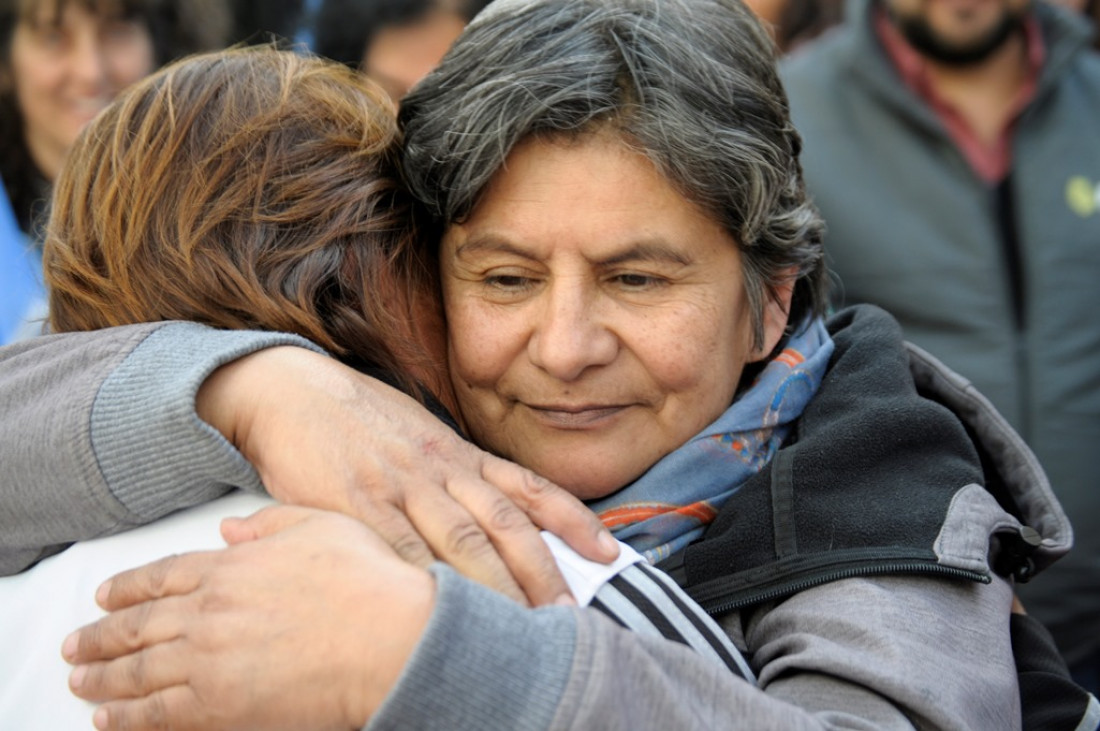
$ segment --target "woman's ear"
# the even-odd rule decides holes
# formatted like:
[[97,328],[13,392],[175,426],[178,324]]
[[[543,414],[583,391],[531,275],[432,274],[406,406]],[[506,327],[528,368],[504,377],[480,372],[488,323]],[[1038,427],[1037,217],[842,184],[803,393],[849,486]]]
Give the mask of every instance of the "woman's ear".
[[787,328],[794,287],[798,276],[798,271],[796,267],[792,267],[780,273],[780,282],[771,291],[764,304],[763,321],[764,338],[759,347],[754,349],[750,357],[750,362],[760,361],[768,357],[779,343]]

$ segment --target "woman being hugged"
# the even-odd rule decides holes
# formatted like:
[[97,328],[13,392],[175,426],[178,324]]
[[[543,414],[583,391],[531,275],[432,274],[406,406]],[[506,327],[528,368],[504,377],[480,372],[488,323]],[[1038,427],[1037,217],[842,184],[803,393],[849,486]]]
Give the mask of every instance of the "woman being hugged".
[[[41,275],[38,267],[47,200],[68,150],[83,127],[124,89],[177,56],[218,47],[225,41],[229,12],[222,0],[204,0],[190,5],[201,8],[201,19],[183,9],[177,0],[0,0],[0,178],[25,241],[0,241],[0,262],[11,278],[17,270],[21,281],[8,284],[10,301],[0,305],[0,344],[41,332]],[[20,299],[15,300],[16,285],[20,285]]]

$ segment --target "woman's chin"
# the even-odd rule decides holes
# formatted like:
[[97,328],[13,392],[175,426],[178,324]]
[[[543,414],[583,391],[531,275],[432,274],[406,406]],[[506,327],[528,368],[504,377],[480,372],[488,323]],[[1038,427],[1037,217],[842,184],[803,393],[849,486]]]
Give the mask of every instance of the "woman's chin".
[[581,500],[588,501],[604,498],[620,490],[638,477],[636,471],[610,468],[606,465],[596,468],[586,468],[581,465],[569,465],[567,469],[555,470],[553,475],[541,472],[550,480]]

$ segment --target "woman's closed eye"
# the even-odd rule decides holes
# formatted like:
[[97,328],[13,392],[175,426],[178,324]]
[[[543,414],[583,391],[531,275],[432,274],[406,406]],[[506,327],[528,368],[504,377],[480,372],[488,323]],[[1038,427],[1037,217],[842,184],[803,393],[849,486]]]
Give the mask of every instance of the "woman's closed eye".
[[38,45],[46,49],[53,50],[59,50],[67,45],[68,35],[61,28],[50,25],[36,30],[34,37]]
[[104,40],[108,42],[125,42],[141,37],[145,30],[143,25],[138,21],[118,19],[109,22],[105,24],[101,31],[101,35]]
[[668,285],[669,281],[667,278],[651,274],[632,272],[614,274],[609,279],[610,282],[626,290],[633,291],[644,291],[662,288]]
[[488,288],[502,292],[515,292],[517,293],[527,291],[535,285],[535,279],[521,274],[509,273],[497,273],[495,274],[489,274],[483,277],[482,281]]

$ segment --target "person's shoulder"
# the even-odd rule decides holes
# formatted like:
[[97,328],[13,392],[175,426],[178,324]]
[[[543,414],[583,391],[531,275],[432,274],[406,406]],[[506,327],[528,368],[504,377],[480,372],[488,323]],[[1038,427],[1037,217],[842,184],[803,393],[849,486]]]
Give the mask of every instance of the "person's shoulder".
[[851,82],[853,60],[861,56],[859,49],[861,42],[853,28],[845,23],[828,30],[820,36],[791,50],[780,60],[780,74],[791,105],[793,119],[800,130],[817,125],[838,112],[848,103],[844,99]]
[[1050,76],[1054,79],[1083,78],[1094,88],[1100,84],[1100,54],[1092,46],[1092,39],[1097,30],[1089,20],[1078,13],[1052,3],[1039,3],[1032,7],[1033,17],[1038,24],[1046,53],[1045,65],[1052,66],[1056,72]]
[[1088,82],[1092,89],[1100,88],[1100,52],[1091,48],[1080,50],[1075,61],[1075,67],[1078,71]]

